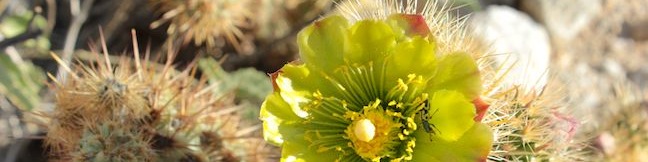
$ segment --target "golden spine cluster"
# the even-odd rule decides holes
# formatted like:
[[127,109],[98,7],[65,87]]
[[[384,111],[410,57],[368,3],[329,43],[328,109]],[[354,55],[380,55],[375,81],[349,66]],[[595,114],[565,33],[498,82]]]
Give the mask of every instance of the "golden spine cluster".
[[172,63],[175,55],[169,52],[164,59],[163,65],[148,61],[151,55],[147,52],[141,60],[133,31],[134,58],[123,57],[116,63],[112,63],[109,58],[103,41],[103,58],[97,51],[93,51],[96,57],[95,63],[84,63],[80,61],[71,65],[63,62],[57,55],[51,54],[69,74],[66,78],[57,79],[50,75],[54,82],[52,86],[56,94],[56,107],[49,117],[48,130],[45,141],[54,159],[62,161],[191,161],[233,161],[248,160],[257,161],[264,158],[260,152],[263,147],[262,139],[249,136],[255,129],[242,128],[239,123],[241,119],[237,113],[238,108],[234,105],[230,94],[218,94],[214,89],[218,84],[208,83],[206,78],[195,79],[197,68],[192,64],[182,71],[177,71]]
[[254,16],[253,9],[249,6],[253,6],[253,2],[248,0],[240,0],[236,1],[228,0],[221,1],[205,0],[149,0],[149,2],[156,10],[156,12],[162,13],[161,18],[150,25],[152,28],[156,28],[166,23],[170,23],[167,31],[173,38],[180,39],[184,44],[192,42],[195,46],[205,45],[210,48],[219,47],[223,47],[225,43],[231,43],[238,52],[242,51],[240,43],[245,40],[243,30],[252,26],[251,20]]

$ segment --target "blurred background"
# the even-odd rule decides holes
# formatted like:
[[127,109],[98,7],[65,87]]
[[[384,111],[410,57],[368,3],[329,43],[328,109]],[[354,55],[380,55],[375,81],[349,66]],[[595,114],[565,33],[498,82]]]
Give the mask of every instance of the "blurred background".
[[[237,104],[247,108],[243,115],[252,123],[258,123],[258,108],[265,97],[272,89],[266,74],[276,71],[286,63],[298,59],[295,37],[301,28],[323,16],[335,11],[334,6],[342,1],[305,0],[42,0],[0,0],[0,162],[27,161],[46,161],[46,151],[42,147],[43,129],[25,118],[27,112],[37,109],[52,109],[53,98],[47,85],[47,73],[57,74],[57,65],[50,55],[50,51],[64,57],[88,61],[93,58],[89,51],[98,47],[103,38],[112,56],[132,54],[131,28],[136,31],[140,51],[149,51],[154,55],[169,52],[179,53],[175,62],[180,68],[200,59],[202,74],[222,81],[221,91],[235,94]],[[645,63],[648,59],[648,0],[447,0],[458,9],[452,12],[457,17],[468,16],[468,25],[487,42],[491,42],[495,54],[508,54],[522,70],[511,74],[521,79],[510,81],[527,85],[543,85],[548,82],[559,82],[569,111],[579,125],[574,136],[591,145],[587,148],[596,156],[590,161],[627,161],[626,156],[645,157],[636,159],[648,161],[648,67]]]

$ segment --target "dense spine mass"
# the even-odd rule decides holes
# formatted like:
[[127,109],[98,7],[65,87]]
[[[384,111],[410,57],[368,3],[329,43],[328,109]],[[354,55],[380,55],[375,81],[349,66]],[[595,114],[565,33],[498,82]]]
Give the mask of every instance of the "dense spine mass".
[[[54,159],[62,161],[228,161],[252,160],[256,161],[262,158],[256,151],[262,141],[255,138],[242,138],[251,131],[242,132],[239,123],[240,119],[232,102],[231,95],[217,93],[206,79],[195,80],[196,67],[190,65],[185,71],[176,71],[172,64],[173,54],[166,55],[166,63],[162,65],[146,61],[149,57],[148,52],[144,60],[140,60],[137,50],[133,59],[122,57],[117,64],[111,63],[105,50],[103,58],[95,51],[96,64],[79,62],[71,65],[65,63],[53,54],[53,56],[70,75],[62,79],[51,78],[55,81],[53,85],[56,95],[56,107],[49,117],[48,131],[45,144],[51,149],[51,155]],[[134,44],[136,50],[138,44]]]

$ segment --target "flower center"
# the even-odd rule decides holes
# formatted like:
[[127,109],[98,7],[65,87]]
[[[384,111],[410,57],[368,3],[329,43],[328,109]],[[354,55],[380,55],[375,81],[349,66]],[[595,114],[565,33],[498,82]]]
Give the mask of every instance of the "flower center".
[[354,130],[354,132],[356,136],[360,141],[367,142],[371,141],[374,138],[376,129],[374,125],[370,120],[366,119],[361,119],[355,123]]
[[380,100],[378,100],[364,107],[362,112],[356,112],[350,111],[344,116],[352,121],[353,121],[347,128],[345,132],[350,141],[348,145],[352,147],[358,155],[366,159],[378,160],[383,157],[391,156],[395,153],[393,148],[401,144],[401,142],[398,137],[403,126],[400,121],[403,116],[399,113],[384,109],[380,104]]
[[[427,84],[421,75],[410,74],[406,78],[398,79],[395,84],[381,81],[371,82],[380,79],[367,79],[385,76],[384,71],[375,69],[372,63],[366,66],[359,65],[341,68],[338,73],[345,77],[335,76],[325,76],[332,84],[337,85],[339,94],[335,97],[324,95],[318,91],[314,92],[310,101],[300,106],[308,114],[305,118],[304,124],[307,128],[304,139],[311,143],[309,147],[316,149],[320,152],[335,151],[339,152],[338,160],[347,161],[411,160],[414,146],[416,142],[413,132],[417,130],[417,114],[424,107],[423,103],[429,97],[422,91]],[[386,88],[382,86],[391,86],[391,88]]]

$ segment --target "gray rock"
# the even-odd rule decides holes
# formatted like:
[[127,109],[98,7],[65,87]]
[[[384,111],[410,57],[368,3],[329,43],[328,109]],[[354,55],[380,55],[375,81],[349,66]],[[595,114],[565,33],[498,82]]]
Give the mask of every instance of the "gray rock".
[[585,27],[589,24],[591,20],[597,16],[602,10],[602,0],[522,0],[520,3],[521,9],[529,14],[539,22],[544,24],[553,37],[559,41],[570,41]]
[[547,83],[547,79],[551,47],[548,34],[542,26],[536,23],[526,14],[506,6],[490,6],[483,12],[477,13],[471,17],[471,25],[476,33],[484,38],[487,42],[492,44],[495,59],[499,66],[507,67],[511,67],[512,71],[507,76],[503,84],[516,85],[531,91],[535,90],[537,93]]

